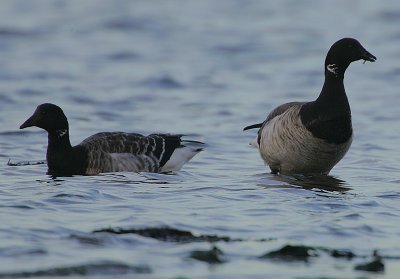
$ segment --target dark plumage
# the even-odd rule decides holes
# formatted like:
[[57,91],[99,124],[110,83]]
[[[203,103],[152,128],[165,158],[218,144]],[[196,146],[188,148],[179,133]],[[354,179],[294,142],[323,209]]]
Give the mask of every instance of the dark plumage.
[[142,171],[149,172],[162,172],[178,170],[195,155],[202,150],[200,142],[181,140],[182,135],[160,134],[154,134],[147,136],[134,133],[112,132],[104,132],[93,135],[86,139],[76,146],[72,147],[70,143],[68,121],[61,108],[53,104],[46,103],[38,106],[34,114],[21,125],[20,129],[35,126],[43,129],[48,132],[48,143],[47,154],[48,174],[59,176],[60,175],[90,175],[107,172],[129,171],[138,172]]
[[327,54],[325,62],[325,81],[320,94],[315,101],[307,102],[293,102],[280,105],[271,112],[263,123],[247,126],[244,130],[255,128],[260,128],[257,139],[252,144],[259,148],[261,156],[273,173],[314,173],[327,174],[343,157],[351,145],[352,135],[351,113],[343,82],[345,71],[352,62],[360,60],[374,62],[377,58],[367,51],[357,40],[350,38],[344,38],[333,44]]

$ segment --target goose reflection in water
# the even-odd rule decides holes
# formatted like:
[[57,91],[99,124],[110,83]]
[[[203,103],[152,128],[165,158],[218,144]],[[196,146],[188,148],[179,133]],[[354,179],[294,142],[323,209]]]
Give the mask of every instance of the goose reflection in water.
[[[263,176],[265,179],[265,183],[261,182],[256,185],[267,188],[285,188],[285,186],[288,188],[296,187],[300,187],[307,190],[337,192],[345,192],[351,190],[351,189],[344,180],[339,179],[333,176],[327,175],[320,175],[316,174],[312,175],[302,175],[298,174],[292,175],[278,175],[268,174],[268,177]],[[282,182],[285,184],[275,184],[270,182],[273,181]]]

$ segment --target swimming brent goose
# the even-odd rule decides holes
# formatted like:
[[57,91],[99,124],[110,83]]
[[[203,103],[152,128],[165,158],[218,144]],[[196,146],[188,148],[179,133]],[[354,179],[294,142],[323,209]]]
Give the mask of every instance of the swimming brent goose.
[[377,58],[367,51],[357,40],[350,38],[344,38],[333,44],[327,54],[325,62],[325,80],[321,92],[315,101],[307,102],[293,102],[280,105],[272,111],[264,122],[245,127],[244,130],[259,128],[258,136],[251,144],[258,148],[262,158],[269,166],[272,173],[327,174],[341,160],[348,150],[352,141],[352,132],[351,113],[343,82],[345,72],[350,63],[360,60],[374,62]]
[[33,126],[41,128],[48,132],[48,146],[46,155],[48,167],[48,174],[55,175],[92,175],[107,172],[129,171],[134,172],[165,172],[178,170],[195,155],[202,150],[200,142],[181,140],[182,135],[160,134],[153,134],[146,136],[134,133],[112,132],[106,132],[98,133],[86,139],[78,145],[73,147],[71,146],[69,136],[69,127],[67,119],[61,108],[53,104],[47,103],[38,106],[33,115],[23,123],[19,128],[22,129]]

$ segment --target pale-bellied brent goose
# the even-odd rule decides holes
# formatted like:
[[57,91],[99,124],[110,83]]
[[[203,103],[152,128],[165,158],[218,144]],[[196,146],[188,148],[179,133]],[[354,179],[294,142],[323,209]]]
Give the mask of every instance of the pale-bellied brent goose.
[[33,126],[41,128],[48,132],[48,144],[46,157],[48,166],[48,174],[57,176],[64,175],[92,175],[100,173],[125,171],[134,172],[165,172],[178,170],[195,155],[202,150],[201,146],[201,142],[181,140],[182,135],[162,134],[153,134],[146,136],[134,133],[112,132],[104,132],[93,135],[72,148],[69,137],[69,127],[67,119],[61,108],[53,104],[46,103],[38,106],[33,115],[20,126],[20,129]]
[[273,173],[326,174],[344,157],[352,142],[352,130],[351,113],[343,82],[345,72],[350,63],[360,60],[374,62],[377,58],[367,51],[357,40],[350,38],[344,38],[333,44],[327,54],[325,62],[325,80],[321,92],[315,101],[307,102],[293,102],[280,105],[271,112],[264,122],[245,127],[244,130],[259,128],[258,137],[251,143],[258,148],[261,156]]

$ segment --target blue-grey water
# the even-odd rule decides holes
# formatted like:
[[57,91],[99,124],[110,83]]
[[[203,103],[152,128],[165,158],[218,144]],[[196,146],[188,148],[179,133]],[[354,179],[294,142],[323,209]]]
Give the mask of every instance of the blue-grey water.
[[[400,108],[400,1],[245,1],[185,0],[115,1],[80,0],[50,1],[1,0],[0,5],[0,278],[54,277],[145,278],[399,278],[400,270]],[[323,81],[323,63],[330,44],[343,37],[355,37],[378,58],[376,63],[353,63],[347,71],[345,84],[351,106],[355,133],[352,147],[346,156],[332,171],[330,177],[286,177],[271,175],[257,153],[248,145],[256,131],[241,132],[244,126],[262,121],[271,109],[284,102],[313,100],[319,94]],[[51,102],[62,107],[69,119],[71,140],[74,145],[96,132],[108,131],[185,133],[193,139],[206,142],[206,148],[180,171],[172,174],[124,173],[52,178],[46,175],[47,165],[11,166],[7,163],[44,161],[47,141],[45,132],[35,127],[21,131],[17,128],[33,112],[37,104]],[[191,232],[195,236],[213,235],[230,238],[212,242],[200,238],[181,242],[176,239],[158,239],[132,232],[118,234],[104,231],[152,229],[166,228]],[[286,245],[310,246],[312,256],[301,259],[265,259],[259,257]],[[220,263],[210,263],[194,255],[196,251],[207,251],[215,247],[221,250]],[[374,260],[384,263],[383,271],[373,272],[357,270],[357,266]],[[332,249],[354,253],[353,257],[332,257]]]

